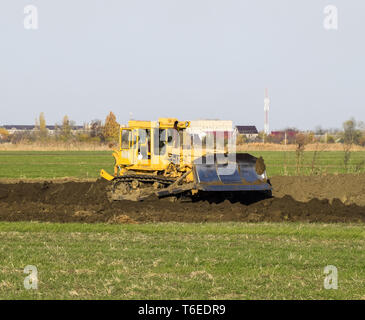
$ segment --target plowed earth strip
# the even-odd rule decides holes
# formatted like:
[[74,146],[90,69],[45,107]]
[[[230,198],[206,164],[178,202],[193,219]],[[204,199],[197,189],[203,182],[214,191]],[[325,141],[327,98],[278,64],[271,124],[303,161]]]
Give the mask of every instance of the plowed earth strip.
[[0,184],[0,221],[39,221],[62,222],[84,222],[91,223],[100,222],[123,223],[164,222],[170,221],[185,222],[207,222],[230,221],[255,222],[264,221],[274,222],[287,221],[322,222],[365,222],[365,204],[364,197],[365,175],[344,175],[342,176],[314,177],[277,177],[272,179],[274,190],[274,197],[270,199],[259,200],[244,196],[238,201],[233,201],[214,198],[207,200],[190,203],[180,202],[172,202],[166,199],[162,200],[153,198],[140,202],[121,201],[109,202],[105,193],[110,183],[100,180],[93,182],[66,182],[54,183],[50,182],[34,183],[6,183]]

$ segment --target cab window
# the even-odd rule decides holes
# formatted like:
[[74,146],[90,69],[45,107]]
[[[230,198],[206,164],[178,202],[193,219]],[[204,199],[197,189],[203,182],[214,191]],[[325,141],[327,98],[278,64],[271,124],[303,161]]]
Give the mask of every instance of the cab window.
[[130,140],[131,132],[130,130],[122,130],[121,144],[121,148],[123,149],[127,149],[129,148],[129,144]]
[[130,137],[129,135],[130,143],[130,147],[131,149],[135,149],[136,148],[137,140],[137,132],[134,128],[133,130],[130,130]]

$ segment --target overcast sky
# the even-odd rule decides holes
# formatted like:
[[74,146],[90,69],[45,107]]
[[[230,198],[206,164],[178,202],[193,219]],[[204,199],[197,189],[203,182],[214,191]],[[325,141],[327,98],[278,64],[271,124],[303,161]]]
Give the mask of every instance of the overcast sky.
[[[364,77],[365,65],[365,0],[133,0],[0,0],[0,124],[32,124],[40,112],[44,112],[48,124],[60,122],[65,113],[79,124],[98,118],[102,120],[111,109],[121,123],[127,122],[131,111],[134,119],[149,120],[170,116],[181,120],[214,119],[234,120],[235,124],[247,125],[252,124],[262,130],[264,117],[263,104],[265,86],[269,88],[270,104],[270,129],[278,129],[293,126],[303,129],[321,127],[340,127],[343,121],[351,117],[365,121]],[[326,30],[322,24],[325,18],[324,7],[331,4],[338,8],[338,30]],[[24,29],[24,7],[31,4],[38,8],[38,30]]]

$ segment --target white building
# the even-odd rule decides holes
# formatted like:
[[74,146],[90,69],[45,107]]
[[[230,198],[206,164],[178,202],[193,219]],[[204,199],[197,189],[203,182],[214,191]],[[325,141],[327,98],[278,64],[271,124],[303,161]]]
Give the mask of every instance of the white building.
[[187,132],[190,134],[197,134],[214,132],[224,132],[228,134],[232,134],[233,132],[233,121],[229,120],[194,120],[190,121],[190,127],[187,128]]

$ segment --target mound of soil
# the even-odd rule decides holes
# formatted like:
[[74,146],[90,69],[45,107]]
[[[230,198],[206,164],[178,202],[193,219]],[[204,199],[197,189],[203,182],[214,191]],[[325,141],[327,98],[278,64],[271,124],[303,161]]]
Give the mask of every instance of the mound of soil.
[[365,174],[344,174],[340,175],[312,176],[278,176],[271,179],[272,184],[274,188],[273,193],[274,197],[282,197],[286,195],[291,195],[296,200],[306,202],[314,198],[321,199],[327,199],[331,201],[334,199],[339,199],[346,204],[355,204],[359,206],[365,206]]
[[312,177],[274,177],[272,181],[274,189],[274,198],[260,200],[247,194],[238,201],[215,198],[190,203],[151,198],[142,202],[120,201],[109,202],[107,198],[107,191],[110,185],[107,181],[101,180],[94,182],[69,182],[16,183],[0,184],[0,221],[42,221],[65,222],[83,222],[92,223],[96,222],[117,223],[164,222],[170,221],[193,222],[242,221],[251,222],[268,221],[272,222],[289,221],[324,222],[365,222],[365,175],[342,175],[338,176]]

